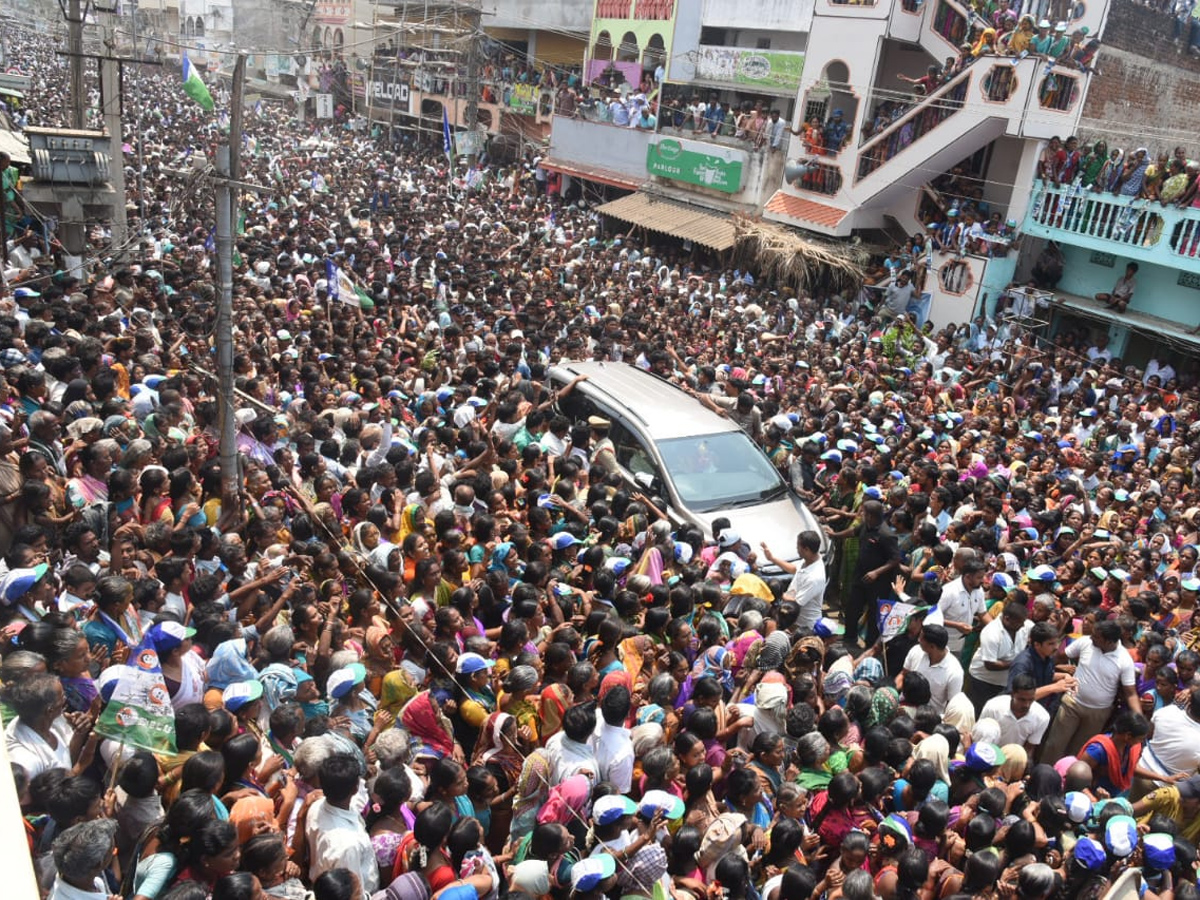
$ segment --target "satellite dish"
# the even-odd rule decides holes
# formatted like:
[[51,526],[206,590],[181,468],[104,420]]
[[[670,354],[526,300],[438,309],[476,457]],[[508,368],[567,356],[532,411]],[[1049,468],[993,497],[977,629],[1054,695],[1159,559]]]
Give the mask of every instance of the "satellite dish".
[[814,164],[807,161],[790,160],[785,164],[784,175],[785,181],[789,184],[794,185],[815,168]]

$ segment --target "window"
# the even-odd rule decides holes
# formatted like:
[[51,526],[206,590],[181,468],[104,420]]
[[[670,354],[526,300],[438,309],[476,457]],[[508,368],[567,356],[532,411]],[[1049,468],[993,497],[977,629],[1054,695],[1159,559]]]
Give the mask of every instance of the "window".
[[744,432],[735,431],[703,436],[663,440],[657,445],[681,501],[693,512],[709,512],[739,504],[750,504],[776,499],[786,493],[786,486],[769,461]]
[[720,28],[702,27],[699,42],[701,45],[724,46],[728,44],[726,29]]
[[756,39],[756,49],[761,50],[769,50],[771,47],[771,39],[768,37],[761,37]]
[[651,452],[639,438],[619,421],[613,420],[609,432],[609,438],[613,441],[617,462],[635,477],[640,475],[659,478],[658,467]]

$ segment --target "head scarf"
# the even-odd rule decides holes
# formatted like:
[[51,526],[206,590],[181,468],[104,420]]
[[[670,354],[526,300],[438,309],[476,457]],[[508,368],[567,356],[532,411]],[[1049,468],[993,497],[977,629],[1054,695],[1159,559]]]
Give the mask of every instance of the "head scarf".
[[647,724],[657,724],[662,727],[666,720],[666,711],[662,706],[653,703],[649,703],[638,708],[635,717],[636,724],[639,726]]
[[236,802],[229,811],[229,822],[236,826],[237,830],[239,843],[245,844],[255,833],[256,822],[264,822],[274,824],[275,816],[274,803],[272,799],[264,795],[243,797]]
[[876,690],[872,697],[871,707],[867,717],[866,723],[869,728],[880,725],[887,725],[898,712],[900,705],[899,693],[889,685]]
[[1006,782],[1011,783],[1018,781],[1025,776],[1028,763],[1028,756],[1023,746],[1016,744],[1007,744],[1000,748],[1006,759],[1005,763],[1000,768],[999,774]]
[[540,810],[549,794],[549,783],[551,774],[550,759],[545,750],[540,748],[534,750],[526,757],[517,782],[516,795],[513,806],[513,835],[522,837],[531,831],[536,823],[535,815]]
[[766,637],[759,650],[756,666],[759,671],[769,672],[781,670],[790,650],[790,640],[787,633],[782,631],[774,631]]
[[418,694],[418,688],[407,671],[397,666],[387,673],[383,679],[378,710],[387,711],[395,717],[399,715],[405,704]]
[[357,552],[364,556],[368,556],[370,552],[364,545],[362,535],[367,527],[371,527],[373,523],[364,521],[357,524],[354,528],[352,534],[352,545]]
[[393,551],[400,551],[400,546],[386,541],[382,541],[375,549],[370,552],[369,560],[372,565],[377,566],[384,569],[388,569],[388,565],[389,559]]
[[969,734],[974,727],[976,721],[974,707],[965,693],[959,693],[950,699],[942,718],[945,723],[953,726],[962,734]]
[[949,757],[949,745],[947,739],[938,733],[923,739],[914,749],[913,756],[914,760],[926,759],[933,763],[939,779],[948,784],[950,779],[948,771]]
[[424,517],[422,507],[418,504],[410,504],[404,508],[402,512],[398,539],[401,544],[409,534],[420,532],[423,518]]
[[259,672],[247,661],[247,645],[245,639],[240,638],[222,642],[215,649],[206,667],[207,680],[209,687],[223,689],[234,683],[257,680]]
[[549,790],[549,797],[537,817],[538,824],[547,824],[552,823],[565,825],[572,821],[576,813],[582,816],[584,807],[590,797],[591,785],[587,776],[580,774],[569,777]]
[[631,678],[626,670],[617,670],[606,675],[602,681],[598,691],[597,698],[598,701],[603,701],[605,697],[610,691],[619,686],[625,687],[631,694],[633,690]]
[[295,670],[283,663],[272,663],[263,670],[258,676],[258,680],[263,684],[264,692],[264,699],[268,710],[272,711],[284,702],[294,700],[299,683]]
[[971,731],[972,743],[990,743],[998,745],[999,743],[1001,732],[999,723],[995,720],[990,718],[985,718],[977,720]]
[[380,648],[383,640],[389,636],[388,630],[382,626],[372,625],[367,628],[365,634],[365,644],[368,657],[378,661],[385,661],[391,664],[395,660],[387,659],[381,655]]
[[732,675],[729,666],[732,661],[730,654],[724,647],[714,646],[706,650],[696,661],[691,671],[692,680],[698,680],[704,677],[714,677],[727,689],[732,690]]
[[871,687],[877,687],[885,678],[884,668],[880,660],[874,657],[865,657],[853,671],[853,681],[858,682],[865,682]]
[[666,874],[668,865],[666,852],[660,844],[651,842],[636,853],[633,858],[620,867],[618,874],[618,884],[624,892],[634,891],[647,892]]
[[488,570],[502,572],[507,575],[509,571],[505,561],[507,557],[512,550],[514,545],[510,542],[502,542],[497,545],[491,553]]
[[402,725],[422,744],[416,755],[434,756],[440,759],[453,754],[454,744],[452,726],[440,708],[431,691],[422,691],[405,706],[401,716]]

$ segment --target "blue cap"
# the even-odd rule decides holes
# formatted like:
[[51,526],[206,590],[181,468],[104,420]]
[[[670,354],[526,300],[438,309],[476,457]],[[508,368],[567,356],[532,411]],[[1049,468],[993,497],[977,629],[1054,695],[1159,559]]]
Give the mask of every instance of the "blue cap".
[[1073,851],[1074,857],[1087,871],[1099,871],[1107,861],[1107,855],[1103,846],[1097,841],[1089,837],[1083,837],[1078,840]]
[[356,686],[365,682],[367,674],[366,668],[360,663],[353,663],[331,673],[327,680],[327,692],[331,698],[340,699],[350,694]]
[[612,877],[616,872],[616,859],[608,853],[601,853],[580,860],[571,867],[571,883],[573,891],[581,893],[592,891],[607,879]]
[[580,540],[568,532],[563,531],[549,538],[547,542],[553,550],[559,551],[564,550],[572,546],[580,544]]
[[820,455],[822,460],[832,461],[840,463],[843,458],[841,453],[837,450],[829,450]]
[[1118,858],[1124,858],[1133,854],[1138,844],[1137,822],[1131,817],[1126,815],[1118,815],[1109,819],[1105,827],[1104,837],[1106,846],[1111,853]]
[[476,653],[469,652],[459,655],[456,666],[456,672],[460,674],[473,674],[482,670],[492,668],[496,665],[495,661],[486,658]]
[[1072,791],[1067,793],[1065,797],[1065,804],[1069,819],[1076,824],[1084,823],[1091,812],[1093,804],[1091,798],[1083,792]]
[[1170,870],[1174,866],[1176,857],[1174,840],[1170,835],[1162,833],[1153,833],[1145,836],[1142,840],[1145,866],[1162,871]]
[[235,682],[227,686],[222,693],[222,701],[225,708],[231,712],[236,712],[261,697],[263,693],[263,685],[257,681],[247,681],[243,682]]
[[593,806],[593,817],[596,823],[602,826],[614,823],[624,817],[633,815],[637,812],[638,808],[634,801],[623,795],[608,795],[597,800]]
[[845,634],[845,626],[833,619],[828,617],[822,617],[814,624],[814,634],[820,637],[824,638],[840,636]]
[[883,492],[876,486],[872,486],[865,489],[863,493],[864,497],[876,500],[883,500]]
[[173,621],[164,621],[154,625],[147,631],[146,636],[160,656],[174,650],[196,634],[196,629],[188,627]]
[[1006,761],[1006,757],[1000,748],[994,744],[986,742],[977,742],[970,747],[965,756],[964,765],[973,771],[982,773],[1001,765]]
[[991,584],[1000,587],[1005,590],[1010,590],[1013,586],[1013,581],[1005,572],[996,572],[991,577]]

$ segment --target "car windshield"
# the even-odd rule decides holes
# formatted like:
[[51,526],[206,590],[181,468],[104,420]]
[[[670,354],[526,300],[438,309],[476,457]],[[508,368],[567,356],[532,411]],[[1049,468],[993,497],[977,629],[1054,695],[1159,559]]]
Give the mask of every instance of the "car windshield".
[[683,504],[693,512],[708,512],[739,505],[747,505],[777,498],[786,492],[786,486],[779,475],[759,448],[741,430],[703,436],[669,439],[658,442],[658,448],[670,479]]

